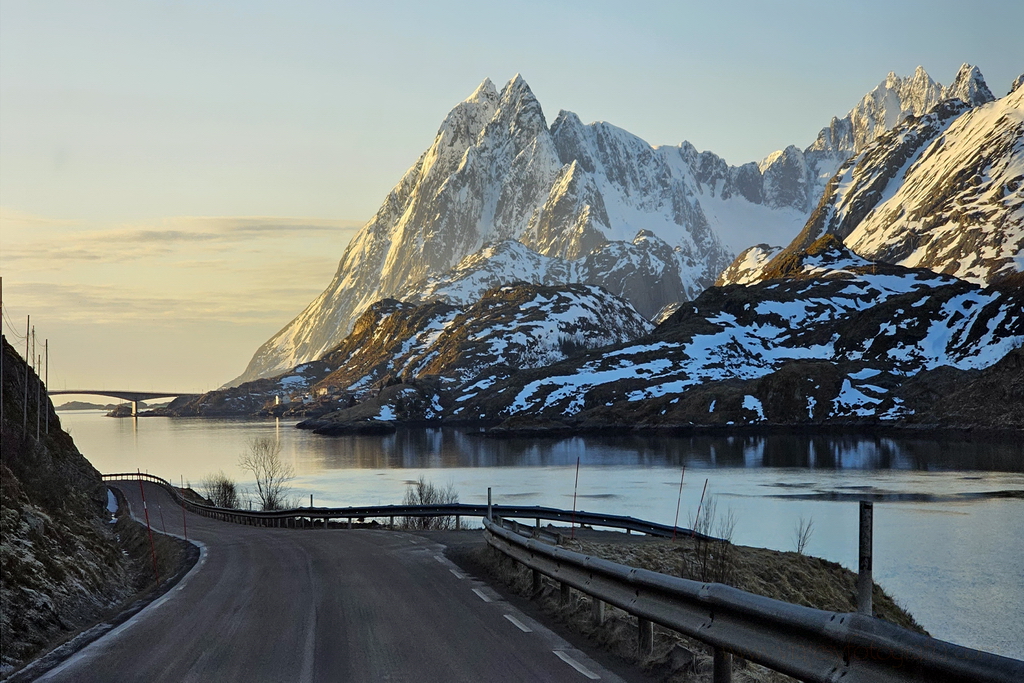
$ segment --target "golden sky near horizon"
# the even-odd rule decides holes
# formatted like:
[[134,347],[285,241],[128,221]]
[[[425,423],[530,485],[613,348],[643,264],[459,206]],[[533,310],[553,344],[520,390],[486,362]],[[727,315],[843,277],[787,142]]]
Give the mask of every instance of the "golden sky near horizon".
[[39,345],[44,337],[50,337],[52,388],[111,388],[197,391],[211,389],[241,373],[251,351],[303,309],[328,283],[348,242],[361,221],[257,217],[220,218],[182,217],[150,223],[103,225],[81,221],[56,220],[0,209],[5,331],[9,341],[24,332],[26,314],[31,315]]

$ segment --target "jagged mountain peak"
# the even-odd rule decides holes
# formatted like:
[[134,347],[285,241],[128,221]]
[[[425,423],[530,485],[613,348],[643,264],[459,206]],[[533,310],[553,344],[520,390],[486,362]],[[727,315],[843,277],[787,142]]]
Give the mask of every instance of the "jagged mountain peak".
[[502,89],[498,98],[497,109],[488,128],[494,127],[500,130],[507,131],[508,135],[520,141],[536,137],[542,130],[546,132],[547,126],[541,105],[525,80],[520,74],[516,74]]
[[[799,236],[784,250],[774,251],[753,248],[739,257],[723,274],[718,282],[747,284],[767,278],[797,252],[823,235],[833,235],[855,253],[876,262],[932,270],[981,284],[998,282],[1021,272],[1021,255],[1024,251],[1024,195],[1019,191],[1024,180],[1024,89],[998,100],[974,106],[958,96],[945,99],[925,115],[906,119],[845,162],[828,184],[819,205]],[[974,67],[963,67],[959,84],[983,82]],[[985,97],[980,87],[967,99]]]
[[944,99],[957,98],[974,107],[983,104],[996,100],[988,87],[979,68],[964,62],[957,73],[953,82],[943,93]]
[[1010,94],[1014,92],[1024,84],[1024,72],[1016,78],[1011,86],[1010,90],[1008,94]]
[[490,78],[485,77],[484,79],[473,93],[466,101],[497,101],[499,94],[495,86]]

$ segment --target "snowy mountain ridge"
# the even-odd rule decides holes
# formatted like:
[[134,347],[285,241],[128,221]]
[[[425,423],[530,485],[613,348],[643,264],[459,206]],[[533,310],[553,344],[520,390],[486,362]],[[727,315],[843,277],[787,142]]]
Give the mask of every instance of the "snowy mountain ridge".
[[[718,284],[745,284],[772,277],[775,264],[788,253],[799,251],[825,234],[835,235],[853,251],[872,260],[911,267],[923,267],[980,283],[994,282],[1024,270],[1024,88],[1017,88],[1005,97],[973,106],[957,98],[942,101],[922,116],[907,118],[843,164],[824,192],[820,204],[801,233],[785,250],[759,245],[745,251],[723,274]],[[961,88],[990,98],[987,89],[981,90],[973,79]]]
[[[518,74],[499,92],[488,79],[447,115],[433,142],[388,195],[377,213],[348,244],[331,285],[291,322],[258,349],[244,373],[233,384],[279,373],[319,357],[343,340],[360,314],[376,301],[389,298],[469,304],[493,286],[513,281],[555,284],[578,282],[601,286],[629,300],[645,316],[652,317],[663,307],[696,297],[732,262],[733,252],[753,242],[785,242],[805,224],[825,174],[831,175],[848,153],[842,137],[804,153],[792,146],[757,164],[733,167],[711,152],[699,152],[690,144],[656,147],[606,122],[583,124],[574,113],[561,111],[549,128],[541,107],[526,83]],[[869,105],[850,113],[851,144],[945,92],[920,69],[912,79],[886,79]],[[981,98],[987,90],[976,69],[964,67],[951,89]]]

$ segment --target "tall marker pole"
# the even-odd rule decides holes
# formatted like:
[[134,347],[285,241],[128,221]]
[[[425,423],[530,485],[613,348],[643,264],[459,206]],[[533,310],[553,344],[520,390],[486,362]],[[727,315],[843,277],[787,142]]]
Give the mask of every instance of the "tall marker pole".
[[859,504],[859,551],[858,574],[858,612],[869,616],[873,616],[872,601],[873,584],[872,575],[873,517],[873,502],[861,500]]
[[673,531],[673,542],[676,538],[676,531],[678,527],[678,522],[681,500],[681,495],[683,486],[683,482],[685,475],[685,464],[682,469],[681,477],[680,481],[679,492],[677,500],[677,507],[674,524]]
[[694,521],[694,529],[690,531],[696,532],[696,530],[699,525],[699,519],[708,483],[707,477],[703,489],[702,494],[698,508],[697,514]]
[[577,459],[573,503],[572,521],[571,530],[571,539],[574,539],[575,527],[576,506],[578,485],[578,481],[580,461],[580,455]]
[[183,521],[184,537],[187,542],[187,520],[185,507],[184,502],[185,498],[184,493],[183,479],[183,475],[179,475],[180,479],[181,488],[182,506]]
[[160,581],[154,542],[148,513],[148,509],[145,498],[143,484],[141,476],[141,471],[137,469],[140,492],[142,499],[151,550],[151,554],[154,571],[156,579],[158,585]]

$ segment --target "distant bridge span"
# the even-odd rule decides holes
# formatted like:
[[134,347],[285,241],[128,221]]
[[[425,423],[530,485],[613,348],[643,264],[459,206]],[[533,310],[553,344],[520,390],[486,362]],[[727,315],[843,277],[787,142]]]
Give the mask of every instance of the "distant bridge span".
[[112,390],[95,390],[88,389],[84,390],[50,390],[47,395],[90,395],[110,397],[131,402],[133,416],[138,414],[138,402],[158,398],[164,398],[188,396],[195,396],[200,395],[186,392],[147,392]]

